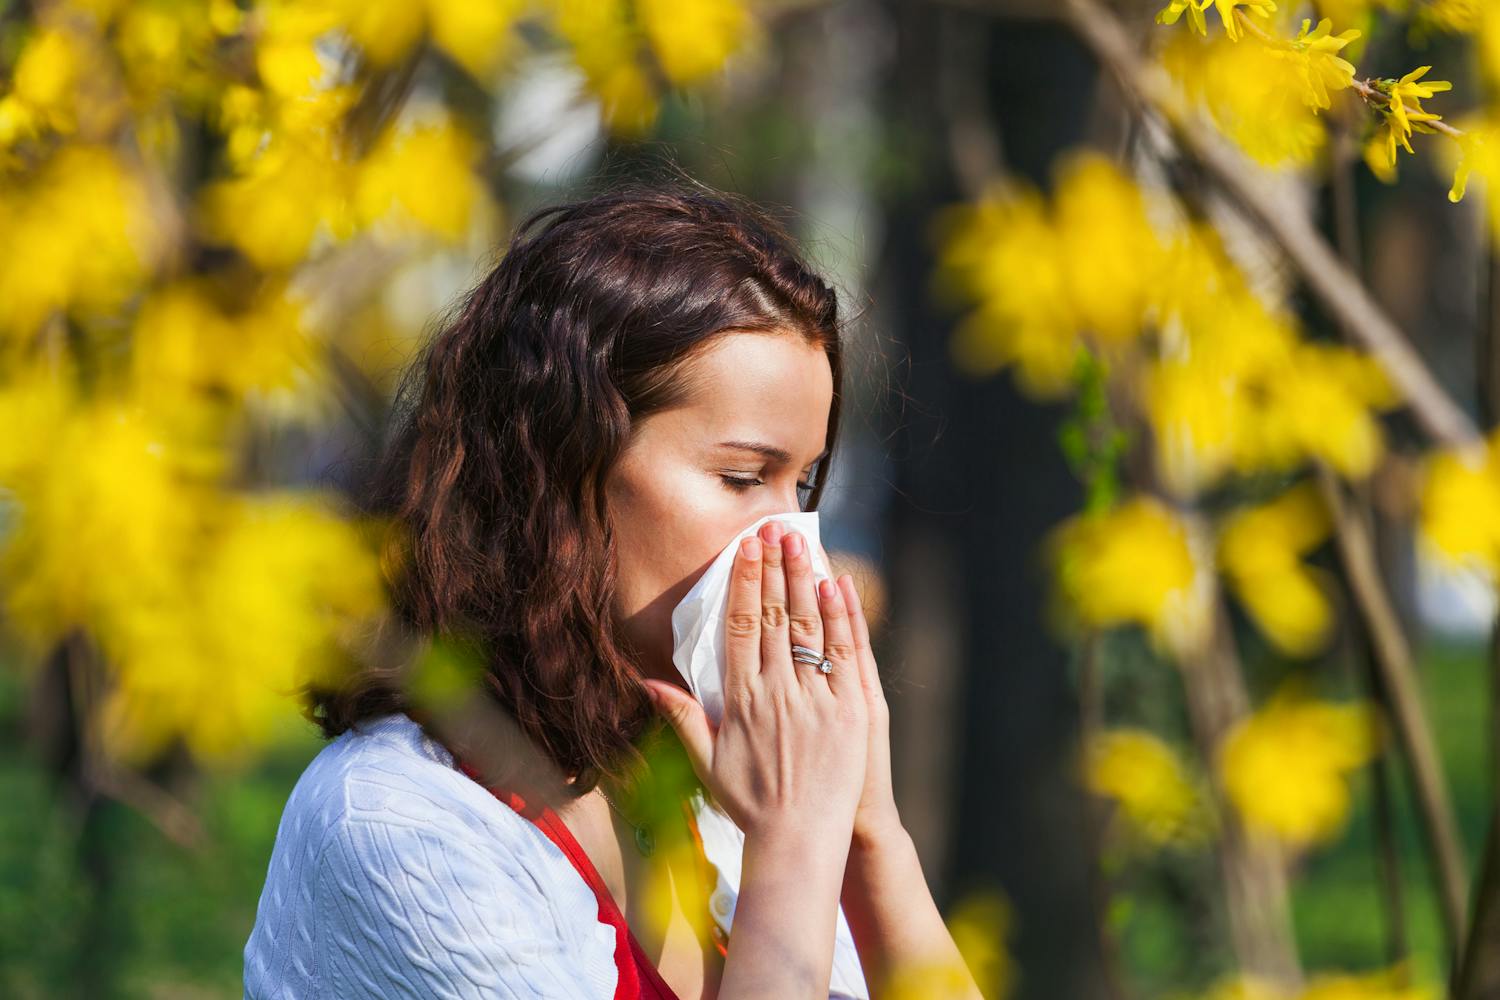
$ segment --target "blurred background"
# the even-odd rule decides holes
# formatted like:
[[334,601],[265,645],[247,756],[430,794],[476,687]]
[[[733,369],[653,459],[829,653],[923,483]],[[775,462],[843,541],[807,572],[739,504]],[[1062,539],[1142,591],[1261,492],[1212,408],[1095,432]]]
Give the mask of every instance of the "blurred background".
[[825,547],[861,570],[893,718],[896,795],[931,885],[988,995],[1024,998],[1481,995],[1490,929],[1494,569],[1500,550],[1500,468],[1483,433],[1495,420],[1494,228],[1483,189],[1500,168],[1490,136],[1500,21],[1481,0],[1192,0],[1106,4],[1083,0],[310,0],[0,0],[0,996],[233,997],[282,805],[321,741],[287,690],[348,656],[342,639],[382,606],[369,531],[346,503],[352,473],[376,446],[396,375],[438,315],[486,271],[518,219],[611,177],[660,176],[663,163],[782,212],[850,315],[847,419],[820,514]]

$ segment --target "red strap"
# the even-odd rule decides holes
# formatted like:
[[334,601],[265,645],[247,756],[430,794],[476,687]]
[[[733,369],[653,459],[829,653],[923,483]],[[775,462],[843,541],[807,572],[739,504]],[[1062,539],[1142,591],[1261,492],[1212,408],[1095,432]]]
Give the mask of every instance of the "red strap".
[[[543,803],[540,808],[530,805],[516,792],[488,789],[502,802],[534,823],[564,854],[596,895],[600,920],[613,926],[616,931],[615,963],[618,973],[615,1000],[679,1000],[666,983],[629,929],[624,917],[589,858],[554,811]],[[461,761],[458,768],[482,786],[486,787],[474,769]]]

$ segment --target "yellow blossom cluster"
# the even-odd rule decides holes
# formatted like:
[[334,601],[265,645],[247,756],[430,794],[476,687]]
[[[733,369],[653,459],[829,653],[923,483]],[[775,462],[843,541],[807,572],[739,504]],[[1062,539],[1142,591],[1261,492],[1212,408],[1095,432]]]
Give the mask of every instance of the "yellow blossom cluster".
[[549,0],[556,29],[572,45],[575,59],[601,101],[605,120],[620,134],[638,134],[658,115],[660,82],[680,86],[696,83],[719,71],[736,52],[759,50],[765,40],[742,0],[578,0]]
[[1321,650],[1329,639],[1333,624],[1333,611],[1328,595],[1332,583],[1301,561],[1301,557],[1328,537],[1331,527],[1328,510],[1312,481],[1304,481],[1270,501],[1233,511],[1220,526],[1218,557],[1224,575],[1261,630],[1282,651],[1290,656],[1307,657]]
[[148,187],[142,175],[106,145],[67,145],[33,175],[0,186],[0,230],[8,251],[0,257],[0,297],[6,304],[0,312],[0,336],[11,340],[27,336],[52,312],[104,313],[121,308],[151,272],[164,250],[165,235],[151,211]]
[[[1363,147],[1365,159],[1374,174],[1389,183],[1395,177],[1398,145],[1409,153],[1414,152],[1408,140],[1413,131],[1434,132],[1429,122],[1441,121],[1441,116],[1424,109],[1420,102],[1452,87],[1449,81],[1421,81],[1431,66],[1421,66],[1397,80],[1374,82],[1373,87],[1382,97],[1378,106],[1383,121]],[[1462,187],[1455,181],[1455,190],[1462,194]]]
[[1140,495],[1105,511],[1083,512],[1055,527],[1045,542],[1061,606],[1053,612],[1062,620],[1072,618],[1093,629],[1137,624],[1145,629],[1158,649],[1179,657],[1201,648],[1211,627],[1212,557],[1198,528],[1155,498]]
[[1149,730],[1132,727],[1115,727],[1090,734],[1085,747],[1083,785],[1092,792],[1117,802],[1127,829],[1144,843],[1153,846],[1172,844],[1190,845],[1202,842],[1209,833],[1209,817],[1200,793],[1179,756],[1170,745]]
[[950,299],[973,298],[978,306],[959,323],[950,345],[956,364],[976,376],[1013,364],[1021,385],[1036,395],[1055,398],[1071,390],[1078,351],[1089,349],[1112,361],[1136,396],[1155,436],[1155,457],[1164,486],[1182,497],[1207,489],[1235,474],[1291,471],[1311,457],[1324,460],[1351,478],[1367,474],[1383,452],[1383,438],[1375,413],[1399,402],[1393,387],[1374,360],[1345,346],[1303,340],[1291,315],[1270,307],[1252,290],[1211,227],[1191,221],[1168,228],[1154,222],[1168,213],[1108,159],[1090,153],[1076,155],[1061,166],[1051,204],[1029,188],[995,189],[972,204],[952,207],[935,223],[940,246],[936,288]]
[[1079,155],[1060,166],[1056,194],[1050,207],[1034,190],[994,190],[971,205],[954,206],[939,215],[933,226],[941,239],[937,278],[939,290],[953,299],[963,296],[978,299],[978,309],[958,326],[950,346],[956,363],[971,374],[984,374],[1013,363],[1023,384],[1037,394],[1055,396],[1068,389],[1076,354],[1086,337],[1100,349],[1127,347],[1144,329],[1156,279],[1156,238],[1141,190],[1107,159],[1096,155]]
[[1480,449],[1472,451],[1445,449],[1429,454],[1423,461],[1421,472],[1419,525],[1422,540],[1441,558],[1453,566],[1479,572],[1491,582],[1500,580],[1500,430],[1493,431]]
[[1382,732],[1373,705],[1365,701],[1335,702],[1314,697],[1304,676],[1296,673],[1282,683],[1265,703],[1229,731],[1219,749],[1218,764],[1226,792],[1250,830],[1271,837],[1296,850],[1325,842],[1343,831],[1352,805],[1347,775],[1370,760],[1380,749]]
[[49,368],[35,362],[15,369],[0,389],[0,415],[28,429],[0,446],[0,477],[14,506],[14,518],[0,548],[0,596],[9,626],[37,658],[75,629],[91,637],[113,682],[101,711],[101,735],[117,758],[146,760],[174,735],[206,759],[229,760],[261,745],[298,714],[291,694],[306,680],[330,678],[340,665],[340,632],[381,613],[385,600],[373,548],[356,522],[316,495],[281,492],[236,495],[223,489],[231,457],[217,434],[191,435],[181,425],[188,415],[174,410],[172,427],[137,395],[80,398],[71,366]]
[[[1160,61],[1188,96],[1207,109],[1215,124],[1256,160],[1269,166],[1306,165],[1320,152],[1327,135],[1317,112],[1331,107],[1331,94],[1351,86],[1356,68],[1339,53],[1362,33],[1354,28],[1334,34],[1332,19],[1324,17],[1313,28],[1311,19],[1304,19],[1297,35],[1284,39],[1256,26],[1252,17],[1267,21],[1278,6],[1270,0],[1174,0],[1157,14],[1158,23],[1175,24],[1186,11],[1192,32],[1175,34],[1161,50]],[[1224,33],[1210,37],[1205,11],[1211,6],[1218,12]]]
[[448,106],[448,81],[499,91],[526,50],[569,52],[606,125],[625,133],[648,125],[666,89],[706,82],[760,36],[743,0],[507,0],[478,4],[449,0],[206,0],[198,3],[44,0],[8,18],[0,87],[0,295],[0,414],[17,432],[0,443],[0,491],[9,506],[0,545],[0,606],[21,647],[40,660],[66,637],[81,636],[111,680],[94,719],[111,751],[143,764],[175,738],[206,759],[225,761],[256,748],[297,715],[296,687],[345,663],[344,635],[384,609],[373,535],[384,529],[354,517],[320,490],[282,487],[239,453],[275,417],[313,418],[334,387],[330,353],[392,318],[381,289],[359,287],[368,271],[466,240],[489,240],[502,215],[490,192],[482,121]]
[[1306,658],[1322,650],[1333,630],[1333,611],[1328,596],[1332,584],[1302,559],[1326,539],[1331,531],[1330,517],[1314,485],[1306,480],[1268,501],[1235,509],[1222,518],[1211,541],[1206,527],[1151,497],[1138,496],[1107,510],[1080,513],[1058,525],[1045,542],[1061,606],[1054,611],[1059,624],[1078,624],[1095,629],[1134,625],[1144,628],[1159,650],[1180,658],[1202,649],[1210,626],[1214,576],[1220,573],[1263,633],[1286,655]]
[[1266,978],[1248,973],[1232,973],[1223,977],[1205,993],[1199,995],[1198,1000],[1436,1000],[1445,993],[1437,985],[1418,981],[1414,975],[1411,961],[1407,959],[1376,970],[1360,973],[1344,971],[1326,971],[1315,973],[1300,989],[1287,989]]
[[[1422,106],[1422,101],[1452,88],[1448,81],[1422,79],[1432,67],[1422,66],[1396,79],[1355,80],[1356,67],[1340,53],[1364,34],[1356,27],[1334,33],[1334,22],[1369,24],[1375,7],[1413,16],[1415,27],[1477,35],[1482,54],[1493,46],[1500,52],[1500,16],[1474,0],[1435,0],[1412,7],[1406,0],[1327,0],[1316,5],[1323,16],[1314,29],[1310,18],[1304,19],[1296,36],[1287,36],[1278,24],[1278,6],[1269,0],[1171,0],[1157,15],[1158,24],[1172,25],[1183,19],[1193,30],[1174,34],[1162,47],[1159,60],[1188,96],[1207,109],[1213,122],[1253,159],[1269,167],[1311,165],[1326,143],[1325,127],[1317,112],[1331,107],[1333,93],[1354,88],[1377,117],[1363,144],[1364,160],[1375,174],[1387,183],[1395,179],[1398,148],[1412,153],[1411,133],[1443,131],[1460,140],[1463,133],[1443,125],[1441,115]],[[1215,8],[1225,29],[1211,36],[1205,10]],[[1468,170],[1461,167],[1451,198],[1461,199]],[[1465,162],[1473,151],[1464,144]]]

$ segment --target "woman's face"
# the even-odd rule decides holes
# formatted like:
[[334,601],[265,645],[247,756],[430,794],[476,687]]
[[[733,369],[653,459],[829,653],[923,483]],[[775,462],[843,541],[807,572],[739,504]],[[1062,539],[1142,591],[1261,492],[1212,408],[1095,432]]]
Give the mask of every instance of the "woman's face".
[[795,335],[736,332],[721,335],[690,363],[686,376],[693,387],[680,405],[651,414],[636,423],[627,448],[606,479],[606,493],[617,546],[618,582],[614,612],[620,632],[641,654],[646,675],[682,683],[671,663],[671,611],[739,530],[765,515],[799,511],[798,482],[804,483],[827,446],[827,427],[832,399],[832,375],[826,352]]

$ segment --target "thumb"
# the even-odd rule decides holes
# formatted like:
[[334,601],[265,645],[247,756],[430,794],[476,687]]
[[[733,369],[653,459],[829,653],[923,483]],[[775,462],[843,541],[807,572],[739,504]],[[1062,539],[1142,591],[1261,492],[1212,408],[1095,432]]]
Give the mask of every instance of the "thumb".
[[702,779],[711,771],[712,745],[712,733],[701,703],[689,693],[674,684],[652,679],[642,680],[658,712],[666,717],[682,743],[694,768]]

